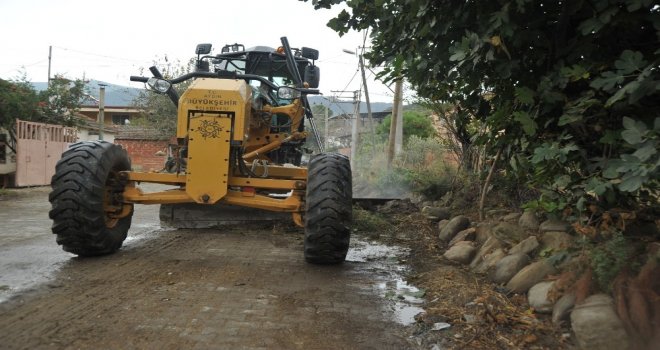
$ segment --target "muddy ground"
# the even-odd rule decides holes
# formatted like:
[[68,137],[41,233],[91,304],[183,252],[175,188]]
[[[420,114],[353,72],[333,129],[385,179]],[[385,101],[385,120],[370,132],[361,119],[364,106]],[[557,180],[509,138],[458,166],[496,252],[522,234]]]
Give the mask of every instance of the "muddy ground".
[[302,251],[302,231],[285,224],[226,228],[222,230],[179,230],[160,228],[156,206],[138,206],[126,243],[118,253],[105,257],[81,259],[64,252],[55,243],[55,237],[50,233],[48,187],[5,191],[0,199],[0,349],[382,349],[418,348],[421,341],[412,335],[414,315],[422,311],[419,291],[405,282],[407,252],[404,248],[383,245],[355,234],[346,264],[336,266],[315,266],[304,262]]
[[5,191],[0,194],[0,349],[409,349],[544,349],[573,348],[569,330],[553,327],[546,316],[532,313],[524,297],[508,295],[465,269],[443,259],[433,226],[413,208],[378,214],[380,223],[367,230],[361,224],[353,234],[347,262],[338,266],[315,266],[304,262],[302,251],[302,231],[286,223],[218,229],[177,230],[159,227],[158,206],[138,206],[128,238],[120,252],[110,256],[82,259],[61,250],[50,231],[48,187]]

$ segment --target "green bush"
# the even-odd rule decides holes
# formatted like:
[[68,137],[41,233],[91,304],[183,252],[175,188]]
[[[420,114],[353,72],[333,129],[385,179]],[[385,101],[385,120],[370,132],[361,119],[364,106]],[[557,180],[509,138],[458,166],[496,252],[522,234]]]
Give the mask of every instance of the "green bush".
[[[403,111],[403,132],[404,142],[407,142],[412,136],[416,136],[420,138],[428,138],[434,136],[436,133],[431,120],[429,116],[421,112],[415,111]],[[383,121],[376,129],[376,133],[383,139],[387,139],[389,134],[392,116],[390,115],[383,119]]]
[[382,143],[373,146],[368,144],[358,152],[358,159],[354,173],[356,188],[368,187],[371,191],[379,194],[384,197],[400,195],[402,193],[420,193],[431,199],[438,199],[449,190],[453,165],[446,163],[445,159],[446,149],[436,138],[423,138],[412,135],[404,146],[402,152],[395,159],[391,169],[387,170],[386,149],[386,144]]
[[611,291],[612,283],[614,279],[624,268],[628,267],[633,269],[639,266],[631,266],[635,250],[632,244],[625,237],[621,232],[616,232],[610,239],[599,245],[588,248],[591,265],[594,273],[594,277],[600,289],[607,292]]

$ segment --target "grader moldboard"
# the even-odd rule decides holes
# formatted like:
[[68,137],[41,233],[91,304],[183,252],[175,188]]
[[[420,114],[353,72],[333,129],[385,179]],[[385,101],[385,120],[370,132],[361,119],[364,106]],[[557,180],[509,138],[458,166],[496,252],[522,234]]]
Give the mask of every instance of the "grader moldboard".
[[[170,80],[165,80],[156,67],[150,67],[153,78],[131,76],[131,81],[145,82],[149,89],[168,95],[177,106],[177,153],[168,160],[167,172],[132,172],[129,156],[121,146],[101,141],[80,142],[72,145],[57,164],[49,199],[52,205],[49,215],[53,222],[52,230],[65,251],[82,256],[93,256],[113,253],[121,247],[130,227],[135,204],[161,204],[161,219],[177,222],[177,212],[185,210],[186,215],[217,215],[231,221],[238,209],[252,211],[249,215],[256,219],[271,212],[290,213],[295,224],[304,228],[304,255],[307,262],[323,264],[341,263],[345,260],[350,240],[352,184],[350,164],[345,156],[323,151],[307,100],[307,94],[318,94],[320,70],[313,62],[318,59],[318,51],[310,48],[292,49],[286,37],[282,37],[280,48],[257,47],[246,50],[242,44],[225,45],[220,54],[211,55],[211,44],[198,44],[196,51],[197,58],[195,71]],[[308,133],[303,125],[306,116],[321,152],[310,158],[307,166],[302,166],[304,146]],[[158,192],[144,193],[137,183],[153,183],[171,185],[173,189]],[[180,98],[172,85],[190,80],[190,84]]]

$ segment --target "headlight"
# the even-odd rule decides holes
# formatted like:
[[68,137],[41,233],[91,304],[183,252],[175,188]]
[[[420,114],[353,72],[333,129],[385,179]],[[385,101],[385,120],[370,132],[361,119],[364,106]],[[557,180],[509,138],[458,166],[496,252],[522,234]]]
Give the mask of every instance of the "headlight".
[[290,100],[298,98],[301,96],[301,92],[295,88],[284,86],[278,88],[277,93],[277,97],[280,99],[288,99]]
[[150,88],[158,92],[162,93],[166,93],[171,87],[171,83],[165,80],[153,77],[148,79],[147,84]]

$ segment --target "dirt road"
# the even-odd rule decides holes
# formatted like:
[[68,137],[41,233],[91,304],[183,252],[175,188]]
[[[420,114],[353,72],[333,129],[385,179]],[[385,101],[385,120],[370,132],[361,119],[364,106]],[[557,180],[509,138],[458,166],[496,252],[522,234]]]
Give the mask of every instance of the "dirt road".
[[172,230],[160,228],[157,222],[157,206],[139,206],[126,245],[116,254],[99,258],[81,259],[62,251],[55,243],[47,216],[47,189],[25,190],[9,200],[0,200],[0,349],[353,349],[411,349],[405,326],[419,310],[413,288],[402,282],[400,274],[404,267],[398,264],[399,250],[354,239],[347,263],[337,266],[315,266],[304,262],[302,252],[302,233],[284,225],[210,230]]

